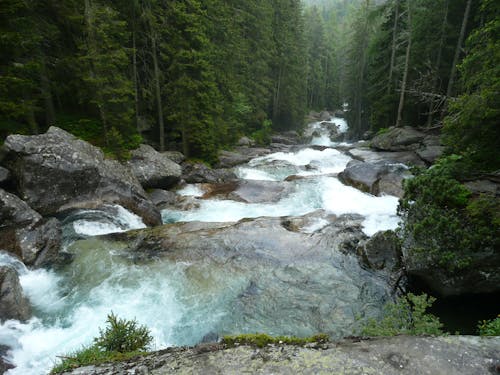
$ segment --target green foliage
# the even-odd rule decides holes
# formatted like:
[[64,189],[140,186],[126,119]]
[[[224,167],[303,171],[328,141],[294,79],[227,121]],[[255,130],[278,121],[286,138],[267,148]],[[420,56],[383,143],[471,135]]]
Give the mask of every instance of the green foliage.
[[445,142],[452,152],[459,153],[466,156],[478,170],[494,171],[500,168],[500,159],[498,153],[500,149],[500,128],[499,124],[500,112],[500,66],[498,62],[500,58],[500,41],[498,37],[500,30],[500,7],[498,2],[489,0],[483,0],[481,4],[481,12],[486,22],[472,33],[467,40],[468,53],[459,68],[462,75],[462,81],[465,91],[458,99],[450,105],[450,112],[445,121]]
[[258,145],[260,145],[264,146],[269,144],[271,140],[272,128],[272,122],[269,120],[264,120],[261,129],[258,130],[252,133],[251,136],[255,141]]
[[140,351],[123,353],[117,352],[111,352],[103,351],[95,345],[93,345],[80,349],[63,357],[63,360],[52,369],[50,373],[52,374],[56,374],[70,371],[76,368],[91,365],[96,365],[109,362],[118,362],[125,361],[145,353]]
[[479,321],[478,328],[479,334],[482,336],[500,336],[500,315],[498,315],[498,317],[494,319],[488,320],[484,320],[480,322]]
[[112,313],[108,315],[107,320],[108,325],[104,330],[100,329],[100,336],[94,340],[97,347],[105,351],[112,352],[114,351],[122,353],[146,350],[154,338],[150,334],[149,329],[145,326],[140,326],[136,320],[131,320],[121,319]]
[[120,319],[112,313],[107,316],[107,326],[105,330],[100,329],[100,336],[94,339],[94,344],[90,346],[86,346],[81,349],[62,357],[62,361],[53,368],[51,372],[53,374],[69,371],[78,367],[90,365],[95,365],[107,362],[124,361],[142,354],[148,349],[153,339],[148,328],[144,326],[139,326],[136,320],[132,320]]
[[381,320],[370,319],[362,329],[362,334],[370,336],[392,336],[400,334],[411,335],[443,335],[442,324],[437,317],[425,311],[431,307],[435,300],[433,297],[423,294],[418,296],[410,293],[405,296],[398,298],[396,302],[387,303],[384,307],[384,313]]
[[260,333],[262,334],[245,334],[233,336],[224,336],[221,342],[229,347],[233,347],[239,345],[246,345],[255,346],[259,348],[262,348],[268,345],[281,345],[279,344],[290,345],[303,346],[309,343],[325,343],[329,341],[328,335],[324,334],[319,334],[304,338],[285,336],[278,336],[274,337],[266,334]]
[[429,170],[421,172],[414,178],[406,181],[404,186],[405,194],[399,205],[398,212],[403,220],[401,231],[403,240],[415,256],[431,261],[449,272],[470,266],[474,254],[488,254],[499,248],[500,222],[499,216],[500,202],[498,197],[484,195],[478,197],[472,196],[470,191],[455,178],[464,173],[468,166],[461,157],[451,156],[442,160]]

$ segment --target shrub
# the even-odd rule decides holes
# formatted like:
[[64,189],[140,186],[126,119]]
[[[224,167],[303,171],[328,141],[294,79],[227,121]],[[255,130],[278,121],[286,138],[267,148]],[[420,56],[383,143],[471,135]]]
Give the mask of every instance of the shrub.
[[136,320],[129,320],[121,319],[111,313],[107,318],[108,327],[104,330],[100,329],[100,336],[94,339],[94,344],[90,346],[85,346],[81,349],[61,357],[62,361],[51,370],[52,374],[68,371],[81,366],[94,365],[107,362],[123,361],[141,354],[148,348],[153,339],[148,329],[144,326],[139,326]]
[[107,323],[110,325],[104,330],[100,329],[100,336],[94,340],[97,347],[101,348],[105,351],[111,352],[114,351],[123,353],[137,351],[146,350],[152,342],[153,338],[150,334],[150,332],[146,326],[139,326],[137,320],[132,320],[120,319],[112,313],[107,316]]
[[500,313],[497,318],[490,320],[484,320],[480,322],[479,322],[478,326],[479,334],[482,336],[500,336]]
[[451,156],[442,160],[429,170],[417,172],[416,177],[406,181],[404,187],[405,193],[397,211],[403,220],[400,230],[404,243],[415,256],[434,263],[450,272],[470,266],[474,253],[490,253],[500,246],[499,240],[500,230],[500,200],[493,196],[486,196],[476,197],[461,183],[457,179],[467,166],[460,157]]
[[384,307],[384,312],[382,320],[370,319],[362,329],[362,334],[370,336],[392,336],[400,334],[415,335],[443,335],[442,324],[437,317],[425,312],[432,305],[436,298],[423,294],[418,296],[410,293],[400,298],[395,302],[388,303]]

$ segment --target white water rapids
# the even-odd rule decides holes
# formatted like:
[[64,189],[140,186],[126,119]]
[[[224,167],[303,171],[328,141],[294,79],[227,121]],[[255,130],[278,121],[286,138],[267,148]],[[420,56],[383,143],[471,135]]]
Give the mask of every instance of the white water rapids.
[[[222,321],[230,318],[231,312],[228,308],[244,289],[247,281],[237,276],[225,277],[224,273],[215,273],[202,265],[196,265],[197,273],[193,276],[193,264],[156,261],[143,264],[135,263],[121,257],[113,256],[115,249],[105,248],[99,240],[93,240],[91,236],[146,227],[139,218],[119,206],[109,206],[102,210],[79,212],[66,219],[65,236],[67,242],[90,236],[79,248],[71,265],[59,271],[30,270],[10,256],[0,252],[0,264],[14,267],[20,275],[20,282],[34,309],[34,317],[25,323],[11,320],[0,325],[0,344],[11,347],[5,358],[17,367],[7,373],[25,375],[47,373],[57,360],[57,357],[91,344],[111,311],[123,318],[136,319],[150,328],[154,337],[154,350],[173,345],[193,345],[222,325]],[[257,158],[235,170],[239,177],[246,180],[284,181],[290,174],[300,177],[288,183],[292,188],[275,203],[248,203],[218,199],[199,199],[200,207],[189,211],[169,210],[162,213],[165,222],[183,221],[228,222],[264,216],[299,216],[321,209],[333,214],[356,213],[364,216],[363,231],[370,236],[379,230],[396,228],[398,221],[396,211],[398,198],[390,196],[376,197],[344,185],[335,177],[352,159],[334,148],[317,149],[305,148],[295,152],[280,152]],[[337,144],[332,142],[319,124],[314,124],[312,129],[317,130],[311,144],[333,147]],[[177,194],[198,197],[204,193],[200,185],[188,185]],[[312,234],[329,223],[319,219],[303,230]],[[334,118],[331,122],[343,133],[348,129],[344,119]],[[271,332],[277,328],[270,323],[260,322],[259,330],[267,328]],[[219,285],[224,293],[216,292],[210,289],[213,284]],[[338,288],[350,288],[347,284]]]

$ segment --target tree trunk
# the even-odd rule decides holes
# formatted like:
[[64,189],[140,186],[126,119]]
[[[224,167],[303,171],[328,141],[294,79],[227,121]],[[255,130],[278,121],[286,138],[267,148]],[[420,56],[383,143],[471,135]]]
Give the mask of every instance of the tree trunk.
[[274,122],[277,118],[279,110],[279,106],[281,83],[283,72],[282,66],[280,64],[277,81],[275,86],[275,90],[273,104],[273,120]]
[[406,87],[407,85],[407,80],[409,67],[409,63],[411,50],[412,35],[411,34],[411,2],[412,1],[408,0],[407,5],[408,29],[408,41],[406,50],[405,63],[403,78],[398,109],[396,127],[400,127],[402,124],[402,113],[404,105]]
[[448,84],[446,95],[448,98],[451,97],[452,92],[456,73],[456,68],[462,47],[465,36],[466,29],[470,11],[472,0],[468,0],[466,4],[466,8],[462,22],[460,34],[458,39],[454,57],[451,70],[450,77]]
[[358,78],[357,89],[356,98],[357,96],[356,105],[356,122],[355,126],[356,132],[361,133],[362,127],[362,110],[363,112],[362,103],[362,99],[363,85],[366,66],[366,58],[368,43],[368,12],[370,4],[370,0],[366,0],[366,9],[364,29],[364,37],[362,45],[361,57],[360,62],[360,69]]
[[134,81],[133,79],[134,85],[134,92],[135,114],[135,119],[137,132],[140,133],[139,114],[139,107],[138,82],[137,59],[136,36],[135,23],[135,19],[132,33],[133,51],[133,69]]
[[[438,52],[435,65],[435,73],[433,78],[432,89],[436,92],[438,88],[437,86],[439,74],[439,68],[441,64],[442,55],[442,51],[444,46],[445,38],[445,32],[447,21],[449,5],[449,0],[445,0],[445,8],[443,21],[440,32],[440,40]],[[431,127],[432,125],[434,111],[436,110],[435,102],[432,99],[429,106],[429,112],[427,120],[427,127]],[[439,106],[436,107],[439,108]]]
[[391,53],[391,57],[390,64],[388,81],[387,90],[387,94],[390,94],[392,87],[392,79],[394,70],[397,45],[397,33],[399,14],[399,0],[395,0],[395,16],[393,28],[392,42]]
[[160,150],[161,152],[165,151],[165,133],[163,114],[160,83],[160,73],[158,64],[157,51],[157,47],[156,36],[151,33],[152,51],[154,70],[155,91],[157,106],[157,110],[159,130],[160,144]]
[[52,95],[50,85],[50,81],[47,75],[46,69],[45,56],[42,55],[41,59],[42,63],[42,67],[40,73],[41,87],[41,91],[44,102],[45,111],[46,125],[49,126],[54,125],[55,121],[55,113]]

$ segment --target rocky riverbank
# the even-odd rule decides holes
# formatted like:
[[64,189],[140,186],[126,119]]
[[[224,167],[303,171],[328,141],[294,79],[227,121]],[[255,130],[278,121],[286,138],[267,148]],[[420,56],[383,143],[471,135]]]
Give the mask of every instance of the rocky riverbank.
[[262,348],[243,346],[228,348],[216,343],[204,344],[191,348],[176,348],[164,350],[124,362],[84,367],[65,373],[74,375],[169,374],[319,374],[343,374],[426,375],[446,375],[450,374],[475,375],[496,374],[500,373],[500,338],[481,338],[470,336],[424,337],[413,337],[400,336],[389,338],[363,339],[346,339],[336,343],[322,344],[312,344],[308,347],[301,347],[286,345],[275,345]]
[[[446,284],[441,273],[431,265],[416,263],[401,247],[395,232],[381,230],[397,226],[396,208],[404,180],[412,177],[409,166],[429,166],[442,152],[438,136],[408,128],[390,129],[369,142],[341,143],[345,129],[330,119],[332,114],[322,113],[301,137],[295,131],[274,135],[268,147],[256,147],[251,139],[242,138],[234,150],[220,152],[218,165],[213,168],[187,160],[178,152],[159,153],[146,144],[133,151],[131,160],[124,162],[107,159],[101,150],[54,126],[39,136],[8,136],[0,154],[0,255],[8,260],[0,264],[0,323],[35,324],[41,308],[24,294],[20,277],[36,269],[43,270],[49,279],[56,272],[61,279],[44,292],[55,297],[54,302],[75,314],[81,300],[95,302],[93,294],[96,290],[104,309],[108,309],[109,299],[150,294],[152,299],[163,298],[165,306],[175,302],[190,318],[176,316],[170,334],[177,335],[174,342],[191,345],[226,332],[274,331],[280,334],[306,336],[323,331],[338,339],[358,329],[359,319],[378,315],[383,304],[405,289],[407,278],[425,273],[429,287]],[[498,268],[498,257],[486,264],[488,275],[481,268],[470,270],[469,275],[447,286],[447,294],[461,294],[461,286],[480,275],[487,291],[498,290],[497,278],[488,276]],[[7,355],[15,340],[0,342],[1,355]],[[489,180],[488,191],[498,191],[498,183]],[[172,295],[155,295],[161,290],[170,288]],[[110,296],[98,288],[109,283]],[[77,290],[81,283],[86,283],[84,291]],[[192,319],[204,322],[193,326]],[[179,278],[174,283],[167,274]]]

